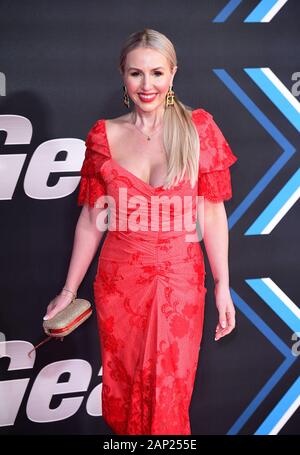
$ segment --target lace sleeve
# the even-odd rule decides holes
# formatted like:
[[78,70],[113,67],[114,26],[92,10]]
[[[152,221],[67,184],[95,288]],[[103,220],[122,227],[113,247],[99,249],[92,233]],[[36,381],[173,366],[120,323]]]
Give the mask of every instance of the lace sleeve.
[[97,134],[99,121],[97,121],[88,133],[86,141],[86,149],[85,156],[80,173],[81,177],[77,202],[78,206],[81,206],[85,204],[89,205],[90,207],[94,207],[95,203],[99,197],[106,194],[105,182],[102,177],[101,171],[101,167],[106,156],[101,153],[101,135]]
[[203,109],[199,109],[196,115],[197,125],[200,138],[200,156],[198,186],[198,195],[203,196],[213,202],[218,202],[230,199],[232,195],[231,177],[229,167],[239,159],[234,155],[229,145],[221,131],[214,120],[212,115]]

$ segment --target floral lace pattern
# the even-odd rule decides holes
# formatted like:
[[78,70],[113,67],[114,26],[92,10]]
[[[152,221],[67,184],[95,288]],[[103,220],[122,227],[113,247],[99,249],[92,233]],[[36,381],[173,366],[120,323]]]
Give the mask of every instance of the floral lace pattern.
[[[192,112],[192,117],[199,134],[200,146],[199,174],[198,183],[198,195],[203,196],[207,199],[214,202],[229,200],[232,196],[231,181],[229,167],[237,161],[237,157],[233,153],[229,145],[220,129],[215,122],[212,115],[200,107]],[[78,198],[78,205],[89,204],[92,208],[95,204],[95,201],[101,196],[107,193],[106,183],[108,178],[112,181],[116,181],[123,182],[127,186],[133,186],[135,182],[131,182],[131,176],[126,170],[121,168],[112,158],[110,152],[106,132],[105,123],[105,119],[99,119],[93,126],[89,132],[85,143],[86,147],[85,158],[80,173],[81,177]],[[108,160],[113,167],[107,171],[101,167]],[[105,172],[106,182],[104,177]]]
[[229,167],[237,161],[237,157],[233,154],[229,145],[220,129],[215,122],[212,115],[202,109],[197,109],[193,113],[200,140],[200,159],[198,185],[198,195],[203,196],[210,201],[217,202],[228,200],[232,197],[231,179],[230,174]]
[[[95,279],[93,284],[103,369],[102,406],[103,418],[116,434],[180,434],[191,434],[189,411],[202,337],[206,291],[204,260],[200,243],[186,241],[184,228],[180,231],[161,229],[161,214],[158,214],[160,230],[155,231],[109,230],[101,250]],[[237,160],[221,132],[208,112],[202,109],[195,109],[192,114],[200,139],[199,183],[193,189],[188,181],[183,181],[173,189],[153,188],[121,167],[111,157],[104,120],[98,120],[87,135],[85,159],[82,166],[78,205],[87,204],[92,207],[99,196],[107,194],[115,197],[117,209],[120,205],[118,189],[126,187],[129,195],[142,195],[149,201],[153,195],[191,195],[194,201],[191,208],[194,220],[196,207],[196,195],[203,195],[212,201],[221,201],[232,197],[229,166]]]

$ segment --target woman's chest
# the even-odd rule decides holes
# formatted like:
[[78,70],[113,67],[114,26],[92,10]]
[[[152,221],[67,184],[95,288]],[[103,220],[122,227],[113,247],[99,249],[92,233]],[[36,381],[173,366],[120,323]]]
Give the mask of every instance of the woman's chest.
[[162,137],[148,140],[144,137],[140,138],[134,134],[130,134],[120,134],[110,138],[110,151],[112,159],[121,167],[146,183],[153,187],[159,187],[164,183],[167,172],[167,157],[162,144]]

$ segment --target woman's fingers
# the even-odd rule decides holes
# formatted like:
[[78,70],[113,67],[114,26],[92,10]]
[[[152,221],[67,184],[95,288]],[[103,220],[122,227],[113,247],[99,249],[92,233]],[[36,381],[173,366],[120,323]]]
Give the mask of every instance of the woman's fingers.
[[236,323],[235,318],[235,311],[229,311],[227,314],[228,321],[229,325],[231,328],[232,331],[234,327],[235,328]]
[[222,337],[229,334],[235,327],[235,312],[231,311],[227,312],[226,313],[226,325],[223,329],[221,326],[220,322],[218,323],[216,328],[215,339],[216,341]]
[[50,303],[47,308],[47,311],[44,317],[42,318],[45,320],[52,319],[50,318],[54,317],[59,310],[59,306],[56,303],[54,298]]
[[64,309],[71,303],[70,296],[59,294],[51,301],[47,308],[47,311],[43,319],[46,320],[52,319],[55,315]]
[[47,309],[47,313],[46,314],[50,313],[54,307],[54,303],[52,302],[48,305]]

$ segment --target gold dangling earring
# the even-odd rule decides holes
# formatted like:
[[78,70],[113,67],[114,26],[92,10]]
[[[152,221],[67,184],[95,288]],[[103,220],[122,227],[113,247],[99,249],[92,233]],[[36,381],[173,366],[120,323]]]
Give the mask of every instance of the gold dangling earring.
[[130,106],[130,102],[126,86],[123,85],[123,90],[124,92],[123,97],[123,101],[127,108],[131,107]]
[[174,106],[174,96],[175,94],[173,90],[173,86],[171,86],[168,91],[166,97],[166,107],[170,106]]

